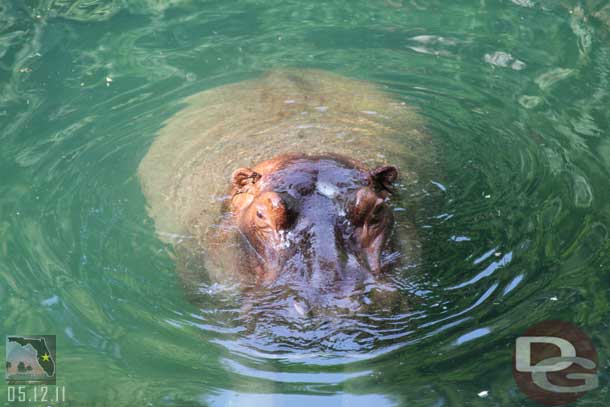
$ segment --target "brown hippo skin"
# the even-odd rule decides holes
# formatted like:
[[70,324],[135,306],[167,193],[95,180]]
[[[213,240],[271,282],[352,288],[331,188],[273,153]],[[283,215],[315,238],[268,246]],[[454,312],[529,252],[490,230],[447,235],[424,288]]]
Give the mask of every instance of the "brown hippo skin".
[[[139,177],[158,236],[173,245],[179,258],[179,271],[186,285],[196,285],[197,276],[203,272],[214,281],[238,281],[253,286],[280,286],[305,295],[309,307],[348,298],[368,281],[382,279],[394,259],[416,262],[419,248],[413,225],[406,222],[394,225],[392,202],[400,190],[407,190],[418,183],[418,169],[431,160],[432,150],[420,118],[411,107],[392,98],[371,84],[316,70],[284,69],[270,72],[260,78],[222,86],[189,97],[181,110],[166,121],[139,167]],[[402,174],[398,181],[398,166]]]
[[392,230],[393,214],[387,203],[398,175],[397,167],[384,166],[369,170],[356,161],[337,155],[286,154],[261,163],[253,168],[239,168],[233,172],[230,211],[242,237],[242,266],[244,270],[255,274],[257,280],[265,282],[274,281],[281,277],[286,280],[293,279],[292,275],[307,276],[311,287],[325,290],[344,280],[364,280],[369,273],[381,273],[384,265],[381,256]]

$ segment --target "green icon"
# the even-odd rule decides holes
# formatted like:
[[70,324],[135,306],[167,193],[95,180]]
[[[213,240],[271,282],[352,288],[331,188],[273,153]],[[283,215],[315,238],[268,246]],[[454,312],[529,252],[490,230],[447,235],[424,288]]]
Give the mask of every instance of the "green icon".
[[31,335],[27,336],[11,335],[6,337],[6,379],[9,384],[34,384],[38,383],[51,384],[55,384],[56,376],[56,339],[54,335]]

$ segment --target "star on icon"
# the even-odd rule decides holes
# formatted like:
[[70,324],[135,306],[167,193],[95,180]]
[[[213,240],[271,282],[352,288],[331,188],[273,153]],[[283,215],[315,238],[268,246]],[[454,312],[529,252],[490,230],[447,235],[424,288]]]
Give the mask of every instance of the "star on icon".
[[42,354],[42,361],[46,361],[45,362],[49,361],[49,356],[46,352],[43,356]]

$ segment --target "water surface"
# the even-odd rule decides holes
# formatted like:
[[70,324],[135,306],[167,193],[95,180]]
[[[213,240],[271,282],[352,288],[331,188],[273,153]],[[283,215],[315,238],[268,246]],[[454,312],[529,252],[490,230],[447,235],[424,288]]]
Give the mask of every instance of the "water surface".
[[[56,334],[58,343],[58,384],[65,385],[70,406],[186,405],[313,405],[388,406],[533,405],[516,387],[511,372],[512,343],[530,325],[550,318],[576,322],[593,340],[599,353],[600,386],[576,404],[608,405],[610,278],[609,235],[610,221],[610,11],[603,1],[500,0],[456,1],[385,0],[312,2],[149,0],[129,1],[14,1],[0,4],[0,310],[4,316],[0,334]],[[250,78],[277,67],[317,68],[378,84],[398,100],[418,108],[439,150],[438,176],[425,178],[415,193],[422,204],[405,207],[422,240],[423,260],[405,275],[403,288],[413,299],[410,311],[395,315],[390,327],[366,339],[367,326],[345,327],[344,333],[311,338],[298,348],[247,335],[235,315],[239,300],[234,291],[211,283],[203,293],[208,302],[189,302],[175,272],[176,262],[172,248],[157,238],[137,178],[137,168],[164,121],[180,110],[184,98],[209,88]]]

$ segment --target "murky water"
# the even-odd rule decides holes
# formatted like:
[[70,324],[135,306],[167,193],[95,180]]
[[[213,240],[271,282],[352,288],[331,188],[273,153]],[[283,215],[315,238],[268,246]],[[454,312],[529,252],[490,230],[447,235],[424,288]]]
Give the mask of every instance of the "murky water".
[[[67,406],[187,405],[353,405],[357,406],[534,405],[518,390],[511,373],[513,340],[531,325],[551,318],[577,323],[593,340],[599,356],[600,386],[578,402],[583,405],[608,405],[610,278],[610,5],[601,1],[422,1],[278,2],[108,1],[52,1],[0,3],[0,310],[4,316],[0,334],[57,334],[58,385],[66,386]],[[356,325],[350,318],[300,322],[297,338],[277,329],[257,336],[248,329],[238,291],[228,285],[202,283],[195,302],[182,287],[172,247],[158,238],[138,181],[137,168],[164,122],[183,107],[182,100],[200,91],[260,76],[264,71],[284,67],[316,68],[378,84],[397,100],[417,108],[438,148],[438,172],[423,175],[398,217],[416,225],[423,257],[416,267],[398,270],[400,287],[409,300],[409,309]],[[7,400],[6,387],[0,386],[0,399]]]

